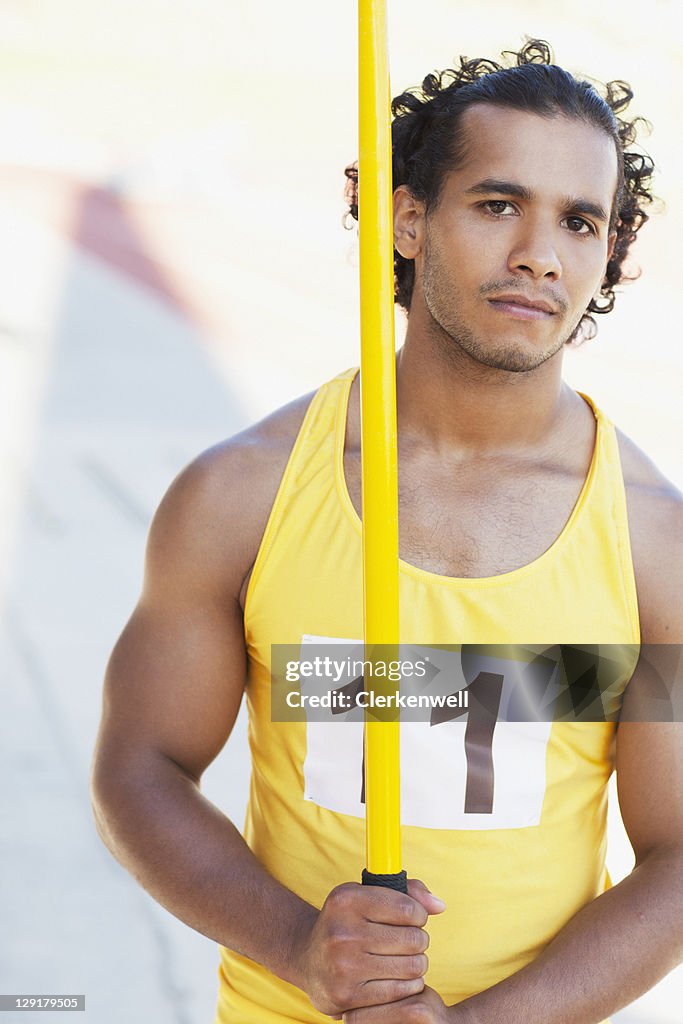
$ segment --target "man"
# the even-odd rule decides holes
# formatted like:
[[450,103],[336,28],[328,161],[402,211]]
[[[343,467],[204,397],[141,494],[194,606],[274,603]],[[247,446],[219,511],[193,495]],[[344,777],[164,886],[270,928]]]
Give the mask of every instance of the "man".
[[[94,806],[104,842],[155,898],[186,923],[223,944],[218,1022],[322,1021],[326,1015],[355,1024],[420,1021],[595,1024],[648,989],[683,957],[683,739],[676,725],[626,721],[641,684],[639,673],[622,681],[624,718],[617,731],[612,723],[533,723],[507,734],[494,756],[502,760],[473,807],[463,800],[462,735],[425,726],[409,741],[403,803],[405,864],[430,886],[412,879],[408,895],[356,885],[364,835],[357,745],[344,725],[324,744],[312,723],[273,723],[270,716],[270,645],[319,637],[347,641],[362,636],[358,376],[352,370],[199,458],[172,483],[151,528],[143,594],[111,657],[93,779]],[[633,135],[615,116],[629,98],[613,86],[606,101],[553,65],[546,44],[532,41],[519,52],[514,69],[474,60],[394,101],[396,298],[410,313],[397,370],[402,640],[408,643],[673,644],[683,641],[680,607],[682,498],[654,467],[591,403],[561,383],[562,347],[591,329],[590,313],[610,308],[628,248],[643,219],[651,164],[627,151]],[[252,778],[246,838],[199,791],[200,776],[229,738],[245,686],[249,705]],[[611,890],[604,870],[606,785],[616,760],[622,816],[636,853],[636,869]]]

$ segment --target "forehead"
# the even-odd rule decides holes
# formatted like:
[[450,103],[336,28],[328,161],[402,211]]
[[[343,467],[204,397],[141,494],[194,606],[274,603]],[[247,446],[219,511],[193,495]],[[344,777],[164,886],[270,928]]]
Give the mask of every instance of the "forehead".
[[459,169],[447,176],[458,180],[453,183],[465,188],[477,181],[492,178],[517,182],[540,194],[581,195],[610,206],[615,193],[617,182],[617,154],[613,139],[592,124],[561,114],[547,117],[532,113],[483,103],[473,105],[464,112],[462,120],[465,145],[465,158]]

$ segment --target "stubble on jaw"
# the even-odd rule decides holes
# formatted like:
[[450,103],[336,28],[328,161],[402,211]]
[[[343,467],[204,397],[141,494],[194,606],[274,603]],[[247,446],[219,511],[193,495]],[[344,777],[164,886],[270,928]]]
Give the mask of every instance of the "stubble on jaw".
[[[428,230],[425,245],[422,285],[423,301],[430,319],[429,334],[440,356],[452,367],[462,369],[464,357],[468,357],[483,368],[495,369],[515,374],[526,373],[534,370],[563,350],[565,344],[573,340],[580,322],[581,316],[566,336],[561,336],[545,350],[537,351],[512,343],[495,348],[486,344],[465,321],[459,314],[452,292],[452,288],[434,268],[443,264],[440,255]],[[492,282],[479,289],[483,297],[487,292],[502,291],[510,283]],[[448,310],[448,318],[443,314]]]

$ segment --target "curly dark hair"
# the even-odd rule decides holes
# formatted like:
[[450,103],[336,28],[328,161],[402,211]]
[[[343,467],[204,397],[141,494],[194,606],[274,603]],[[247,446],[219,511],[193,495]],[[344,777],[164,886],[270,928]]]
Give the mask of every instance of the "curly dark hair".
[[[458,168],[465,156],[460,122],[463,112],[474,103],[487,103],[549,116],[561,113],[592,124],[614,139],[619,161],[617,190],[609,227],[618,233],[612,256],[608,263],[599,296],[592,299],[571,340],[585,340],[595,335],[598,329],[592,314],[611,312],[615,301],[614,286],[631,279],[622,267],[637,233],[648,218],[645,208],[654,198],[650,188],[654,165],[650,156],[634,146],[639,123],[649,127],[641,117],[629,121],[619,116],[634,96],[629,85],[619,79],[601,86],[579,79],[553,63],[552,49],[545,40],[529,39],[518,52],[504,51],[501,56],[508,59],[506,66],[488,59],[460,57],[460,67],[426,75],[421,87],[408,89],[392,100],[393,188],[405,184],[414,196],[424,202],[428,211],[437,206],[447,173]],[[414,285],[414,263],[394,250],[395,300],[408,314]],[[345,168],[348,214],[358,220],[358,162]]]

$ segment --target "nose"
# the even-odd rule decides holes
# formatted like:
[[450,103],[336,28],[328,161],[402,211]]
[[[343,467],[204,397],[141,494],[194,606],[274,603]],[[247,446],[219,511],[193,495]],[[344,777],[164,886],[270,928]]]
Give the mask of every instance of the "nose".
[[528,222],[519,228],[522,228],[508,257],[508,267],[514,271],[521,271],[535,279],[558,280],[562,274],[562,265],[556,249],[551,226]]

